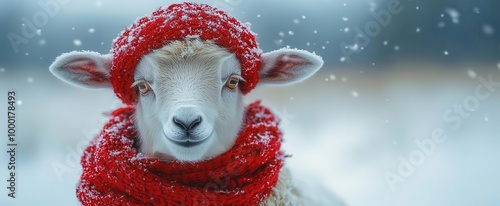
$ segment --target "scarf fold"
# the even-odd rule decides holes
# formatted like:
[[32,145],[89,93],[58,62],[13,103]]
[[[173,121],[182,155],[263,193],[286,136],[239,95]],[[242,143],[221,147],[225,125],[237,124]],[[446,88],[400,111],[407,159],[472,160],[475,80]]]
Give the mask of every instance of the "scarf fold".
[[228,151],[214,158],[196,163],[178,162],[162,162],[154,158],[148,158],[137,152],[135,145],[138,134],[134,125],[134,108],[130,106],[115,110],[100,135],[95,138],[84,152],[81,161],[83,171],[80,182],[77,188],[77,197],[83,205],[256,205],[269,196],[277,182],[280,170],[283,165],[284,156],[280,149],[282,140],[280,131],[278,127],[279,120],[266,108],[260,105],[260,100],[246,107],[246,115],[244,126],[236,140],[235,145]]

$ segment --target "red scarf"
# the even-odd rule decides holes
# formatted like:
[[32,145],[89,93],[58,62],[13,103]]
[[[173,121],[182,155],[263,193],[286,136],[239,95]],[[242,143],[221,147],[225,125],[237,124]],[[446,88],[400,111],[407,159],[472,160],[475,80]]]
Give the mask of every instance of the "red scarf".
[[232,148],[228,151],[212,159],[195,163],[167,162],[162,162],[154,158],[148,158],[137,152],[135,146],[138,134],[134,125],[134,107],[126,107],[115,110],[100,135],[96,137],[85,151],[81,161],[83,172],[77,191],[77,196],[83,205],[256,205],[269,196],[277,182],[279,173],[283,163],[284,156],[280,149],[282,138],[278,126],[278,120],[268,109],[255,102],[247,107],[244,127]]

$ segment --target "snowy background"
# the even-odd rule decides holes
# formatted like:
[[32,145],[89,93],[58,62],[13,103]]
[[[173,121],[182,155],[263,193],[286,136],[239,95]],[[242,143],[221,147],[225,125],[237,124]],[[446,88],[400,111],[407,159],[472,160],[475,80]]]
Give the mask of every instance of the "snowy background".
[[[285,150],[294,156],[287,161],[297,176],[308,177],[324,183],[350,206],[423,206],[500,205],[500,108],[500,87],[481,88],[480,92],[489,96],[480,99],[475,90],[482,85],[481,78],[500,82],[500,2],[493,0],[402,0],[398,1],[370,0],[267,1],[263,0],[211,0],[204,2],[220,7],[243,21],[251,22],[253,31],[259,34],[259,45],[265,52],[288,45],[313,51],[324,57],[325,67],[313,78],[295,86],[274,88],[268,87],[255,89],[247,98],[248,102],[259,98],[284,118],[283,127],[286,139]],[[76,50],[91,50],[103,53],[109,52],[112,40],[138,17],[149,13],[160,6],[177,1],[131,1],[125,4],[120,0],[97,1],[69,0],[1,0],[0,5],[0,97],[0,132],[2,145],[6,145],[6,99],[8,90],[16,90],[18,99],[17,106],[18,135],[17,188],[15,201],[7,197],[7,165],[6,146],[0,146],[0,205],[79,205],[75,195],[75,187],[81,171],[79,157],[89,138],[98,133],[106,119],[101,113],[121,105],[110,90],[81,90],[62,83],[48,72],[49,65],[60,53]],[[416,142],[432,142],[432,132],[440,128],[448,138],[423,150]],[[400,12],[378,22],[376,14],[390,12],[391,2],[399,4]],[[43,5],[56,1],[58,6],[50,15],[45,11]],[[23,38],[23,42],[14,47],[8,38],[14,34]],[[406,160],[414,170],[397,171]],[[387,174],[399,175],[400,182],[387,181]],[[455,112],[462,104],[463,112]]]

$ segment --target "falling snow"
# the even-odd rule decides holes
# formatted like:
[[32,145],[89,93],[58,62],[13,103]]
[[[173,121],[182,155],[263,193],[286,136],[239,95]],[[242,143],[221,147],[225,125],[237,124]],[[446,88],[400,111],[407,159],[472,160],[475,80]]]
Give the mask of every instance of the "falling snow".
[[473,10],[476,14],[479,14],[480,13],[480,9],[478,7],[474,7]]
[[359,48],[358,44],[353,44],[355,45],[349,45],[347,48],[353,51],[355,51],[359,50]]
[[445,50],[443,53],[445,54],[443,55],[449,55],[449,52]]
[[420,28],[416,28],[416,32],[419,33],[420,32]]
[[357,91],[352,91],[351,93],[353,97],[358,97],[359,95]]
[[293,36],[294,34],[294,32],[292,31],[288,31],[288,35]]
[[94,33],[95,31],[95,29],[94,28],[91,28],[87,31],[90,33]]
[[295,24],[299,24],[300,22],[298,19],[294,19],[293,22]]
[[46,40],[44,39],[40,39],[38,43],[40,44],[38,45],[45,45],[46,44]]
[[389,45],[388,44],[388,41],[384,41],[383,44],[385,46]]
[[377,4],[376,3],[372,1],[372,2],[369,3],[370,8],[368,9],[373,12],[376,10],[377,6]]
[[395,45],[394,48],[395,51],[399,51],[400,50],[400,46],[399,45]]
[[344,21],[348,21],[349,19],[346,17],[342,17],[343,22]]
[[445,10],[452,20],[452,21],[454,24],[458,24],[459,22],[460,15],[458,11],[457,10],[452,8],[449,8]]
[[[0,68],[0,72],[3,72],[1,73],[5,72],[5,68]],[[499,64],[500,66],[500,63]]]
[[329,77],[330,80],[335,81],[336,77],[335,75],[331,74]]
[[482,26],[482,30],[484,34],[489,36],[494,34],[494,32],[495,32],[493,27],[491,25],[485,24]]
[[467,70],[467,75],[471,78],[476,78],[477,75],[475,71],[471,69]]
[[19,100],[15,103],[18,105],[22,105],[23,101],[22,103],[22,100]]
[[76,46],[81,46],[82,44],[82,43],[79,39],[75,39],[74,41],[73,39],[73,44]]
[[33,83],[34,82],[34,78],[32,77],[28,77],[27,80],[28,83]]
[[342,62],[346,61],[346,58],[345,57],[341,57],[340,60],[340,62]]

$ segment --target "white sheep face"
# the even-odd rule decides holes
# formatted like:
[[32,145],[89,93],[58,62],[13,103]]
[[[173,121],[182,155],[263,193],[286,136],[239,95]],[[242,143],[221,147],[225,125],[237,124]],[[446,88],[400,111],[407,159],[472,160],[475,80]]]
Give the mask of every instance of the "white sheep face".
[[240,91],[232,83],[241,80],[241,67],[235,55],[214,44],[197,40],[190,41],[175,41],[143,57],[136,69],[134,85],[145,89],[138,88],[141,94],[136,109],[137,127],[141,137],[140,149],[145,155],[154,157],[164,160],[172,160],[195,161],[214,157],[226,151],[233,145],[242,124],[244,108]]
[[[136,88],[140,96],[136,106],[136,126],[139,133],[139,151],[149,157],[153,157],[165,161],[199,161],[214,157],[227,151],[233,146],[243,123],[244,115],[244,106],[242,102],[242,96],[236,84],[238,80],[242,82],[240,64],[235,55],[214,43],[197,39],[174,41],[142,57],[136,68],[134,77],[135,81],[131,86]],[[299,82],[308,78],[321,68],[323,62],[320,57],[307,51],[284,48],[278,50],[262,54],[259,72],[259,84],[284,85]],[[72,52],[60,55],[50,67],[50,71],[57,77],[71,84],[87,88],[112,88],[109,78],[113,58],[111,54],[104,55],[94,52]]]

